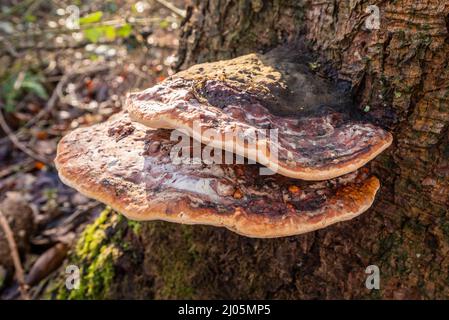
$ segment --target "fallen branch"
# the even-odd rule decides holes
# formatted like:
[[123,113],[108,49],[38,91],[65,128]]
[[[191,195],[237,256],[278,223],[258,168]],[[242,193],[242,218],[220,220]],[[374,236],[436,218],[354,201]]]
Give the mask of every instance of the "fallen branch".
[[99,65],[97,66],[91,66],[87,68],[83,68],[69,72],[63,75],[58,83],[51,96],[47,102],[46,106],[35,116],[24,125],[25,128],[29,128],[36,123],[45,115],[51,111],[55,106],[58,100],[62,95],[63,88],[68,81],[74,76],[82,74],[89,74],[106,70],[110,67],[107,65]]
[[28,292],[28,287],[25,282],[25,277],[23,268],[20,259],[16,243],[14,239],[13,233],[6,218],[0,209],[0,225],[3,230],[10,249],[11,256],[13,261],[16,272],[16,276],[19,284],[21,295],[24,300],[29,300],[30,298]]
[[[54,165],[49,161],[49,160],[42,156],[31,150],[21,142],[19,140],[12,131],[8,125],[4,117],[3,112],[4,111],[0,110],[0,125],[3,130],[7,135],[11,142],[20,150],[32,158],[47,165],[52,166]],[[1,104],[0,106],[3,107]]]
[[157,2],[173,12],[183,18],[187,17],[186,16],[186,14],[185,10],[180,9],[176,7],[176,6],[169,2],[165,0],[156,0],[156,2]]
[[[71,72],[68,72],[61,77],[52,94],[47,102],[45,107],[35,116],[26,123],[18,130],[15,133],[10,129],[5,120],[3,114],[0,114],[0,124],[2,128],[7,134],[7,138],[11,140],[14,145],[32,158],[42,162],[48,164],[48,160],[42,158],[38,155],[29,149],[21,143],[17,136],[21,135],[23,133],[23,129],[32,127],[34,125],[54,108],[59,99],[63,96],[63,88],[70,79],[74,76],[82,74],[89,74],[106,70],[110,67],[107,65],[98,65],[96,66],[90,66],[86,68],[82,68]],[[0,142],[3,142],[3,137]],[[36,159],[37,156],[41,159]],[[0,107],[4,107],[1,104]]]
[[19,58],[20,56],[20,55],[16,50],[9,40],[5,39],[5,38],[0,36],[0,42],[3,42],[5,46],[6,50],[11,56],[15,58]]
[[4,169],[0,170],[0,179],[3,179],[20,171],[21,173],[25,173],[31,171],[34,167],[34,160],[29,158],[25,159],[19,163],[15,164],[9,166]]
[[134,26],[144,27],[151,26],[151,23],[158,23],[164,19],[159,18],[133,18],[132,24],[129,21],[129,19],[123,18],[93,23],[85,24],[78,29],[70,29],[65,27],[51,28],[45,28],[37,30],[31,30],[24,32],[16,32],[13,34],[4,36],[4,38],[8,40],[13,42],[17,39],[27,38],[27,39],[35,37],[47,36],[49,34],[59,35],[64,34],[70,34],[74,32],[81,32],[88,29],[97,27],[108,26],[119,26],[130,23]]
[[[17,46],[15,49],[18,54],[21,54],[22,51],[33,49],[33,50],[52,51],[72,49],[78,49],[83,48],[91,42],[88,41],[83,41],[72,44],[60,45],[53,45],[45,43],[43,44],[36,44],[34,43],[26,45],[21,46]],[[150,48],[165,49],[175,50],[177,46],[171,45],[167,45],[155,44],[149,45],[146,43]],[[99,41],[94,44],[98,45],[113,45],[117,44],[117,40],[106,40],[104,41]]]

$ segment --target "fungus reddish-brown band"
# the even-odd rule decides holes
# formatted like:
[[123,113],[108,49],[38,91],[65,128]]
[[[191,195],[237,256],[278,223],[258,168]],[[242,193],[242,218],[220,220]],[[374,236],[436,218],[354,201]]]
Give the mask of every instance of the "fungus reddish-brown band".
[[[132,119],[153,128],[178,129],[200,141],[213,147],[227,150],[256,161],[283,175],[304,180],[325,180],[337,177],[360,168],[387,148],[392,142],[392,135],[384,130],[371,124],[353,120],[340,112],[324,108],[318,104],[331,104],[333,93],[326,82],[313,78],[303,70],[297,71],[295,64],[276,61],[275,68],[271,57],[252,54],[234,59],[197,65],[174,76],[157,85],[142,92],[128,95],[127,108]],[[259,132],[268,129],[277,129],[277,139],[271,139],[268,133],[254,144],[249,143],[245,132]]]
[[266,238],[300,234],[322,228],[334,223],[353,218],[370,208],[379,187],[379,180],[362,169],[336,179],[320,182],[306,182],[279,175],[263,176],[258,175],[259,165],[191,164],[174,164],[170,156],[170,151],[177,142],[170,140],[170,132],[162,129],[155,130],[131,121],[127,114],[119,114],[106,122],[89,127],[77,129],[64,137],[59,143],[55,162],[62,181],[86,195],[109,205],[129,218],[137,220],[163,220],[188,224],[205,224],[225,227],[242,235]]

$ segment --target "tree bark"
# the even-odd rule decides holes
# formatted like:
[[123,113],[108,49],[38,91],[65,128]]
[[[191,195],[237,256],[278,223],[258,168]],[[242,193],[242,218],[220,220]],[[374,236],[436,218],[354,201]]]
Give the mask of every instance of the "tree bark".
[[[183,68],[196,63],[229,58],[251,52],[264,52],[281,44],[302,37],[323,62],[330,63],[337,77],[351,82],[357,106],[368,113],[372,120],[394,132],[394,145],[369,165],[383,183],[374,207],[356,219],[305,235],[278,239],[253,239],[242,237],[221,228],[179,225],[161,222],[131,223],[107,211],[93,233],[119,235],[120,242],[102,236],[91,249],[107,253],[103,263],[111,262],[111,274],[100,277],[100,284],[95,282],[92,267],[99,258],[76,249],[70,260],[82,266],[82,287],[76,295],[60,285],[50,293],[63,297],[144,298],[281,298],[301,299],[318,298],[423,298],[449,298],[449,31],[449,1],[433,0],[414,1],[410,0],[383,1],[341,0],[270,1],[262,0],[196,0],[188,9],[188,15],[182,26],[178,67]],[[366,268],[370,265],[378,265],[380,272],[380,290],[365,288]],[[380,7],[380,29],[368,29],[364,23],[371,15],[365,11],[370,4]],[[85,235],[77,246],[93,244]]]

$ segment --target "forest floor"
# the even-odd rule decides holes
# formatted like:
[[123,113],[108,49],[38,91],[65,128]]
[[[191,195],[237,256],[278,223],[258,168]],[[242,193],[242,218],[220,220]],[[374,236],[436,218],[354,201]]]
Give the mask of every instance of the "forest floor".
[[[87,224],[93,221],[103,209],[103,205],[87,198],[61,183],[53,164],[57,143],[62,136],[71,130],[103,121],[121,109],[127,92],[149,87],[173,73],[172,66],[176,62],[177,34],[183,14],[184,0],[158,1],[72,1],[8,0],[0,6],[0,183],[0,208],[8,219],[14,232],[20,233],[19,253],[28,286],[26,293],[30,298],[38,297],[52,273],[60,266],[70,246]],[[22,299],[13,264],[3,263],[10,251],[5,249],[7,242],[2,242],[3,232],[0,227],[0,299]],[[31,216],[25,227],[18,230],[15,226],[21,225],[20,219],[24,219],[27,209]],[[22,204],[22,206],[8,206],[6,198]]]

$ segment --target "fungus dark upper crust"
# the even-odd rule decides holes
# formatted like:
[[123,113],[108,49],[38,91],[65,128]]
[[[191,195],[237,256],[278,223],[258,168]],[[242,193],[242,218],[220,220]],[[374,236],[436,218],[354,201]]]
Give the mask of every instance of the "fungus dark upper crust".
[[[271,67],[274,63],[271,57],[251,54],[230,60],[197,65],[176,75],[153,87],[139,93],[130,94],[127,100],[127,108],[132,119],[153,128],[179,129],[206,144],[245,156],[266,166],[276,172],[290,177],[307,180],[325,180],[337,177],[360,168],[387,148],[392,142],[391,134],[374,125],[355,121],[331,108],[327,109],[322,107],[334,103],[342,106],[345,102],[338,92],[333,92],[329,84],[322,80],[314,78],[304,70],[296,70],[297,64],[275,61],[280,67]],[[258,139],[259,145],[248,144],[243,132],[259,132],[266,129],[278,129],[278,140]],[[277,150],[278,155],[273,155],[272,150]],[[216,136],[221,137],[221,142],[217,142]],[[194,127],[194,122],[201,124]]]
[[107,204],[133,220],[153,220],[157,219],[188,224],[206,224],[225,227],[240,234],[252,237],[277,237],[299,234],[322,228],[334,223],[353,218],[370,208],[379,187],[379,181],[362,170],[325,182],[308,182],[296,180],[281,175],[263,176],[258,175],[259,164],[236,165],[174,164],[170,156],[171,149],[178,142],[170,141],[170,132],[162,129],[157,130],[149,129],[143,125],[131,122],[128,115],[121,114],[104,123],[75,130],[64,137],[59,143],[55,162],[62,181],[84,194]]

